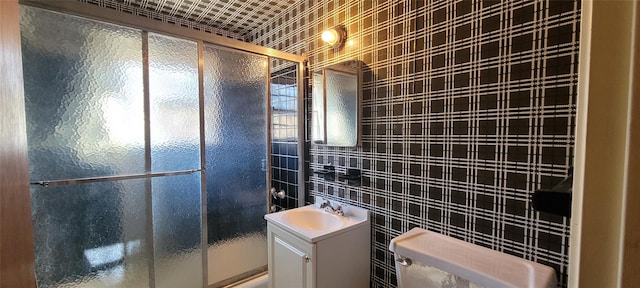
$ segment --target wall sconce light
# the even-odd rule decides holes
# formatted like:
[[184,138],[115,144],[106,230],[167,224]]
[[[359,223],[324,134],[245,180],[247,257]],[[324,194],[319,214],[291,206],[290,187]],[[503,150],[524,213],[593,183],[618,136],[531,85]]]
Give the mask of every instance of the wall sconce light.
[[345,42],[347,37],[347,33],[344,27],[345,26],[340,25],[327,30],[325,30],[321,35],[321,39],[326,43],[333,48],[339,48]]

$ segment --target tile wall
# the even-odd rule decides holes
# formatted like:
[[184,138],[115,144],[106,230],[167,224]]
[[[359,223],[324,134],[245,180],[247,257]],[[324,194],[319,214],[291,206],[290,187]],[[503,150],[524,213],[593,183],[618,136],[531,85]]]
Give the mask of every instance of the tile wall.
[[[529,200],[535,190],[552,187],[566,176],[573,160],[580,1],[414,1],[302,0],[247,36],[247,41],[297,54],[307,53],[310,70],[353,58],[364,62],[362,145],[356,148],[340,148],[309,145],[309,169],[317,169],[330,162],[340,171],[351,167],[363,170],[362,185],[358,187],[327,181],[311,174],[308,196],[322,195],[370,209],[372,213],[372,287],[392,287],[396,285],[393,258],[387,247],[392,238],[414,227],[421,227],[551,266],[557,270],[561,286],[566,286],[570,219],[534,211]],[[345,25],[350,39],[341,50],[333,50],[323,45],[318,38],[322,31],[336,25]]]

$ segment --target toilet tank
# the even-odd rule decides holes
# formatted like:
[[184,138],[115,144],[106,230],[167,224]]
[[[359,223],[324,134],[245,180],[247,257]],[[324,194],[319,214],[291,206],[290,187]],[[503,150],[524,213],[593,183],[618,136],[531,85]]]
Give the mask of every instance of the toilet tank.
[[447,236],[419,228],[415,228],[391,240],[389,248],[394,254],[397,277],[399,287],[409,288],[416,287],[444,287],[448,288],[459,287],[489,287],[493,288],[508,287],[541,287],[550,288],[557,287],[557,281],[555,270],[547,266],[466,242]]

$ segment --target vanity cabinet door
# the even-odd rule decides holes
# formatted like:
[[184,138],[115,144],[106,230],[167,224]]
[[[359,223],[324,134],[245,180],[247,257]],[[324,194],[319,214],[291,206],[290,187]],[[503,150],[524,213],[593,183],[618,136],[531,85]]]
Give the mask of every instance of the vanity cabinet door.
[[313,279],[314,264],[313,249],[313,245],[308,243],[303,242],[291,235],[281,230],[274,227],[269,227],[269,283],[271,288],[310,288],[315,287]]

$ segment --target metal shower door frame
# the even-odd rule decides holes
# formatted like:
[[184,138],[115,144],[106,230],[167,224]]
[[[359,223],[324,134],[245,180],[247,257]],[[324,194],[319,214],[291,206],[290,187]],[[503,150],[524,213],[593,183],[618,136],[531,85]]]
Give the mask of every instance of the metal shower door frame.
[[[198,77],[200,141],[200,169],[189,172],[201,172],[201,215],[203,287],[208,287],[208,251],[206,174],[205,165],[205,156],[204,74],[203,48],[206,43],[234,51],[242,52],[260,56],[265,56],[267,60],[266,87],[266,134],[267,187],[271,187],[271,112],[271,61],[275,58],[298,63],[297,72],[297,119],[298,131],[297,135],[298,165],[298,194],[298,205],[303,207],[305,188],[304,153],[305,133],[304,78],[306,55],[297,55],[201,31],[189,29],[175,24],[167,23],[107,8],[76,1],[51,1],[21,0],[20,4],[113,24],[141,30],[143,34],[143,44],[145,46],[149,32],[197,42],[198,64]],[[148,47],[143,47],[143,81],[145,102],[148,102],[149,96]],[[171,175],[175,173],[182,174],[182,172],[170,172],[168,173],[149,173],[142,175],[132,175],[131,177],[149,178],[154,177]],[[265,198],[267,205],[266,214],[271,204],[271,195],[265,190]],[[151,156],[146,146],[145,161],[149,166]],[[146,145],[149,145],[149,131],[145,131]],[[149,119],[150,110],[145,108],[145,119]],[[148,184],[147,195],[148,201],[152,195]],[[101,181],[99,179],[87,179],[87,182]],[[150,217],[152,213],[149,207],[146,212]],[[54,183],[34,183],[42,185],[48,185]],[[147,233],[153,235],[152,226]],[[148,172],[151,167],[145,167]]]

